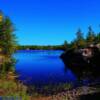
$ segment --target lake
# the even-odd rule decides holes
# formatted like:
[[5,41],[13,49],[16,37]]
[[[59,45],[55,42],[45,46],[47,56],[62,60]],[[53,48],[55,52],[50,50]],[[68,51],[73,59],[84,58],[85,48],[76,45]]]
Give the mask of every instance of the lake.
[[66,69],[65,71],[65,66],[63,62],[60,58],[59,56],[64,52],[60,50],[21,50],[17,51],[14,55],[14,59],[15,57],[17,61],[16,66],[16,71],[19,75],[19,80],[21,80],[24,84],[29,85],[41,85],[52,84],[67,83],[65,82],[69,83],[72,82],[70,83],[75,83],[77,79],[77,78],[72,72],[70,69]]

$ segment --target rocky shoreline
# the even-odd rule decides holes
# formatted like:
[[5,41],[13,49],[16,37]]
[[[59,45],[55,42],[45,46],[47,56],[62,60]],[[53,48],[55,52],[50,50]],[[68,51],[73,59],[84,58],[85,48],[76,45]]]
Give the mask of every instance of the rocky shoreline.
[[83,76],[83,74],[86,76],[90,75],[91,77],[91,75],[95,77],[100,77],[100,72],[99,74],[100,70],[100,60],[99,62],[100,56],[100,49],[96,46],[89,46],[89,47],[81,49],[72,49],[68,50],[65,52],[60,56],[63,61],[65,65],[66,66],[72,70],[75,74],[79,76]]
[[79,87],[75,89],[69,90],[68,91],[59,93],[55,95],[47,96],[41,96],[37,98],[38,97],[34,98],[31,96],[31,100],[100,100],[100,95],[99,97],[100,93],[100,88],[91,87],[87,86],[81,86],[83,87]]

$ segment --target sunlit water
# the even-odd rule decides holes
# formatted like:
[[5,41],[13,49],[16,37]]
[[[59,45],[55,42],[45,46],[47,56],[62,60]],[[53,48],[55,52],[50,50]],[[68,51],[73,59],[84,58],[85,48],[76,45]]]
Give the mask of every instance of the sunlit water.
[[68,82],[66,83],[72,82],[72,83],[76,82],[77,78],[76,77],[71,71],[72,70],[67,69],[65,72],[65,67],[63,62],[62,61],[59,56],[63,53],[63,51],[57,50],[53,51],[55,50],[21,50],[19,51],[18,51],[14,54],[14,58],[15,57],[17,61],[16,66],[16,71],[19,75],[19,80],[21,80],[24,84],[33,85],[38,85],[53,84],[64,83]]

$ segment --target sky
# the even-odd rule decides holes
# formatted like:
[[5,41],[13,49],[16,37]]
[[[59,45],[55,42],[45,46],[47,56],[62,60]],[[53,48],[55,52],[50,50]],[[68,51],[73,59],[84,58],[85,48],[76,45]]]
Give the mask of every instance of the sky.
[[18,43],[21,45],[58,45],[63,44],[66,39],[69,43],[71,41],[75,38],[75,34],[79,27],[80,28],[81,28],[85,35],[86,35],[88,28],[88,27],[90,24],[96,33],[100,31],[100,26],[99,28],[100,22],[100,0],[0,0],[0,8],[4,13],[5,15],[9,16],[14,24],[16,30],[14,33],[16,34]]

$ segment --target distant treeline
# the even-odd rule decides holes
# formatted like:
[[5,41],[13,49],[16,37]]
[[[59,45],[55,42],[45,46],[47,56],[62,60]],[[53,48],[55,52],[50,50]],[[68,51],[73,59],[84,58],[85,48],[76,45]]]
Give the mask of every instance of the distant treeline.
[[65,50],[65,46],[63,45],[55,45],[51,46],[53,45],[44,46],[30,45],[19,45],[18,47],[17,45],[17,50]]

